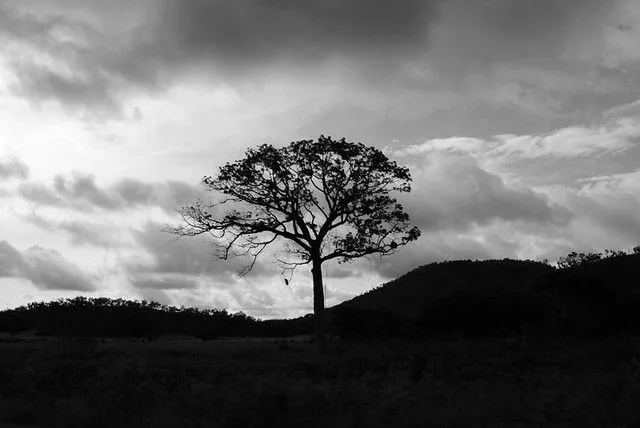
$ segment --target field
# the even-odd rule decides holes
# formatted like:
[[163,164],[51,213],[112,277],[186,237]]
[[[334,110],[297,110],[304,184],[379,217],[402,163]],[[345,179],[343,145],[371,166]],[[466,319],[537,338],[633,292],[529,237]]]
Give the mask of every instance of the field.
[[44,338],[10,340],[6,338],[0,344],[0,423],[45,427],[256,427],[281,426],[340,427],[464,427],[468,426],[509,427],[572,426],[589,427],[640,427],[640,340],[605,341],[594,343],[522,343],[517,341],[481,342],[355,344],[334,343],[326,354],[318,355],[313,344],[304,340],[226,341],[161,340],[146,342],[86,339],[78,341]]

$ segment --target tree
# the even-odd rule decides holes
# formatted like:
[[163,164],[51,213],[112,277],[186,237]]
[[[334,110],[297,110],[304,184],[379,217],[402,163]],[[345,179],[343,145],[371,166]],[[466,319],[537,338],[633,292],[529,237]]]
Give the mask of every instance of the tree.
[[571,252],[565,257],[560,257],[558,261],[558,267],[562,269],[566,269],[598,261],[602,259],[602,254],[598,253],[583,253]]
[[247,255],[251,261],[241,274],[247,274],[266,247],[278,240],[283,240],[286,259],[276,256],[283,268],[292,270],[297,266],[310,264],[313,281],[315,338],[320,349],[325,347],[324,300],[322,264],[333,259],[344,262],[375,253],[386,255],[393,253],[400,246],[415,240],[420,236],[419,228],[409,226],[409,216],[390,194],[394,192],[410,192],[411,177],[408,168],[399,166],[378,149],[358,143],[321,136],[316,140],[301,140],[280,148],[267,144],[247,150],[243,159],[223,165],[215,177],[205,176],[202,181],[204,188],[217,194],[218,200],[211,202],[199,201],[178,209],[182,219],[181,225],[169,227],[169,231],[179,236],[213,235],[218,257],[225,260],[234,255]]

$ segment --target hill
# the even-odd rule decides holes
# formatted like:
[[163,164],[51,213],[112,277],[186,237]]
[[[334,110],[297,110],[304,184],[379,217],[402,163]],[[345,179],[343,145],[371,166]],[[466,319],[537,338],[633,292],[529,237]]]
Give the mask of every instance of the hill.
[[10,310],[0,311],[0,332],[8,332],[14,335],[26,331],[32,331],[43,336],[82,336],[155,338],[162,335],[173,335],[197,337],[205,340],[218,338],[222,336],[288,336],[304,334],[311,328],[312,323],[311,319],[261,321],[240,313],[229,313],[224,310],[177,307],[167,306],[154,302],[102,298],[89,298],[80,296],[72,299],[60,299],[48,302],[36,302]]
[[558,269],[553,274],[539,279],[536,284],[536,290],[549,293],[553,296],[556,313],[556,322],[559,327],[569,331],[598,336],[620,333],[640,334],[640,254],[620,255],[582,264],[565,269]]
[[505,259],[499,260],[473,261],[469,260],[453,261],[425,265],[415,269],[402,276],[379,287],[334,307],[387,312],[397,316],[417,318],[423,314],[424,310],[436,301],[453,297],[462,293],[488,293],[500,290],[528,290],[532,288],[537,278],[551,273],[555,270],[552,266],[540,262]]
[[529,334],[550,338],[558,336],[588,338],[640,333],[640,288],[637,281],[640,276],[640,254],[618,254],[604,258],[587,258],[583,261],[561,270],[540,262],[511,260],[457,261],[427,265],[416,269],[382,286],[331,309],[334,330],[343,336],[376,338],[409,336],[416,337],[466,337],[483,338]]

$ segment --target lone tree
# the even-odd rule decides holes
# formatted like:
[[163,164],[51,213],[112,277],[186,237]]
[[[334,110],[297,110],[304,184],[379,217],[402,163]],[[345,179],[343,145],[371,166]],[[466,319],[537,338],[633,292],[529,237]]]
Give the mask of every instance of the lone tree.
[[288,259],[276,258],[284,269],[292,269],[299,265],[310,264],[313,280],[315,339],[321,349],[325,348],[324,299],[322,264],[333,259],[343,262],[375,253],[386,255],[392,253],[400,246],[417,239],[420,235],[419,228],[409,226],[409,217],[395,198],[390,196],[391,191],[409,192],[411,178],[408,168],[399,166],[379,150],[362,144],[320,136],[317,141],[307,140],[297,141],[279,149],[268,144],[247,150],[245,158],[222,166],[216,177],[206,176],[201,180],[206,190],[215,192],[220,197],[214,202],[197,201],[193,204],[177,209],[183,221],[168,231],[179,236],[213,235],[218,258],[226,259],[234,255],[248,255],[252,260],[240,275],[248,273],[266,247],[280,239],[284,241],[284,253]]

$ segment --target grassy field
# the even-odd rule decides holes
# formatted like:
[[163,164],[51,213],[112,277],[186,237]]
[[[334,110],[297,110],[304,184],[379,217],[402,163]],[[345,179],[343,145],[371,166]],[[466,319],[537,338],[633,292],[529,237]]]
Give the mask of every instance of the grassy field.
[[465,427],[469,426],[506,427],[574,426],[587,427],[640,427],[640,340],[608,341],[595,343],[551,344],[507,342],[400,343],[357,345],[333,344],[327,354],[318,356],[313,344],[302,341],[227,341],[209,342],[160,340],[152,342],[93,340],[76,342],[51,338],[36,340],[3,340],[0,344],[0,422],[43,427],[249,427],[284,426],[337,427]]

